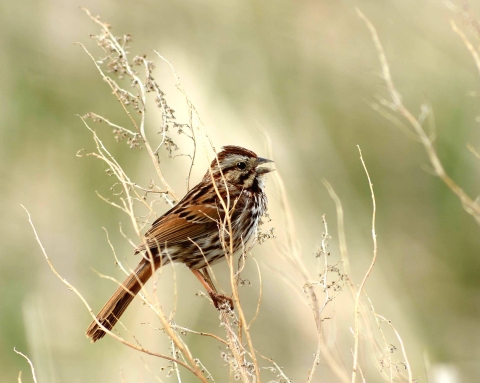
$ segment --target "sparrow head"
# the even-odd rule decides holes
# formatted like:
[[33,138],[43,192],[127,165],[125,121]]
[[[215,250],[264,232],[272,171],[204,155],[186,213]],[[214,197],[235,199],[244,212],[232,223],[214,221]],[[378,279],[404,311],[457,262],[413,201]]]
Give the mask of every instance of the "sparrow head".
[[[212,161],[211,166],[212,173],[215,178],[223,176],[227,182],[246,189],[250,188],[261,180],[263,175],[275,170],[267,167],[261,167],[261,165],[272,162],[271,160],[259,157],[253,152],[244,148],[236,146],[224,146],[221,152],[218,153],[217,158]],[[210,178],[210,171],[204,176]]]

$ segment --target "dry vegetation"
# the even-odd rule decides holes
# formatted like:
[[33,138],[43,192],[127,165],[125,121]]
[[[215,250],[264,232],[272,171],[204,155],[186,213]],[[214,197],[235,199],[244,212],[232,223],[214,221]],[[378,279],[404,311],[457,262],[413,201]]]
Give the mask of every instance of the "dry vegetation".
[[[161,200],[173,205],[180,199],[164,176],[159,157],[160,150],[167,150],[170,156],[182,153],[190,158],[191,166],[186,178],[189,186],[192,169],[198,156],[214,157],[215,150],[197,111],[183,89],[172,67],[172,75],[176,78],[178,91],[183,95],[189,120],[180,123],[155,77],[155,64],[144,56],[131,56],[131,35],[116,36],[112,34],[110,26],[85,10],[87,14],[100,29],[99,33],[91,36],[101,50],[99,58],[82,44],[79,44],[91,58],[101,77],[108,85],[130,121],[130,126],[121,126],[102,116],[92,113],[80,117],[92,135],[95,146],[94,152],[79,151],[78,156],[95,158],[107,165],[107,174],[114,178],[111,196],[98,196],[127,215],[138,238],[124,238],[134,246],[142,237],[142,231],[156,218],[155,205]],[[373,185],[359,147],[360,159],[366,174],[365,188],[370,188],[372,203],[372,221],[371,232],[373,243],[371,263],[360,280],[353,280],[344,229],[343,209],[340,199],[328,182],[324,182],[336,206],[338,227],[334,238],[338,239],[340,254],[331,254],[329,250],[331,232],[324,217],[324,231],[320,247],[316,253],[317,270],[309,270],[296,244],[294,221],[279,171],[274,176],[274,184],[280,195],[284,218],[283,222],[275,222],[276,226],[285,225],[289,234],[285,243],[275,242],[278,253],[290,266],[291,275],[284,275],[284,283],[298,291],[298,281],[302,281],[304,302],[309,305],[314,321],[297,326],[314,325],[317,338],[317,348],[311,351],[311,367],[304,372],[306,382],[321,381],[322,370],[331,370],[340,382],[376,381],[399,382],[415,382],[420,372],[413,372],[408,360],[408,350],[392,321],[377,313],[367,294],[368,281],[378,255],[375,223],[376,207]],[[272,359],[262,355],[262,344],[253,337],[250,331],[261,308],[262,286],[261,270],[257,263],[259,278],[259,301],[247,303],[256,306],[255,316],[247,317],[238,287],[244,282],[241,273],[246,262],[258,262],[250,254],[250,248],[244,250],[237,261],[226,246],[226,257],[230,272],[231,287],[236,310],[223,309],[219,314],[220,334],[207,333],[185,327],[175,321],[175,305],[171,312],[164,311],[156,289],[158,274],[149,287],[145,285],[139,297],[155,314],[162,332],[158,332],[161,341],[170,343],[170,354],[164,354],[145,348],[135,334],[120,326],[107,334],[119,343],[143,353],[169,361],[168,367],[161,374],[152,372],[158,381],[163,381],[168,376],[174,376],[178,382],[192,380],[189,374],[202,382],[241,380],[245,382],[290,382],[289,371],[285,371]],[[409,135],[423,145],[435,174],[457,195],[468,213],[480,222],[480,207],[448,176],[436,152],[434,130],[427,131],[423,125],[431,120],[432,111],[428,104],[422,105],[418,118],[403,104],[401,95],[395,87],[386,57],[375,28],[363,14],[358,12],[370,31],[380,59],[381,71],[388,93],[388,98],[380,98],[371,105]],[[105,129],[105,125],[111,129],[115,140],[138,152],[139,156],[148,156],[157,176],[147,185],[139,185],[132,180],[108,149],[115,141],[102,140],[95,129]],[[341,294],[349,296],[351,319],[351,347],[348,353],[339,352],[335,344],[336,299]],[[215,339],[217,345],[208,344],[218,355],[218,365],[229,365],[222,377],[209,372],[216,369],[199,360],[189,348],[186,334]],[[32,223],[32,227],[45,257],[54,274],[80,298],[94,319],[95,313],[81,293],[58,273],[44,249]],[[480,54],[463,32],[452,21],[452,27],[471,53],[480,72]],[[154,132],[147,128],[147,117],[156,113],[160,114],[161,125]],[[263,232],[257,234],[257,243],[274,238],[273,229],[262,226]],[[174,140],[174,134],[184,135],[190,142],[189,147],[180,147]],[[131,273],[117,257],[114,247],[110,244],[117,264],[127,274]],[[147,101],[153,99],[157,109],[147,109]],[[155,51],[157,61],[170,64]]]

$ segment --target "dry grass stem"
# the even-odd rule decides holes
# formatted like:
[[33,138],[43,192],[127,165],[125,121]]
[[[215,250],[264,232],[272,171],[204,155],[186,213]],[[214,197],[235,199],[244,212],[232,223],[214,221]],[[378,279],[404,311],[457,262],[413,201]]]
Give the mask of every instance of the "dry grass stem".
[[453,20],[451,20],[451,26],[453,31],[458,34],[467,48],[471,54],[473,58],[480,75],[480,56],[478,51],[477,50],[469,40],[463,31],[458,28]]
[[191,372],[201,380],[202,382],[207,383],[206,379],[196,366],[192,367],[187,364],[167,355],[156,353],[139,346],[133,344],[105,328],[96,318],[95,314],[82,294],[72,285],[60,275],[51,262],[41,241],[38,235],[35,227],[31,219],[29,211],[22,205],[21,206],[26,212],[36,240],[52,272],[72,291],[78,296],[89,312],[91,316],[106,333],[121,343],[127,346],[143,353],[165,359],[179,364]]
[[360,300],[361,295],[367,280],[371,273],[375,264],[377,257],[377,240],[375,228],[376,214],[376,202],[372,184],[369,173],[363,158],[360,147],[357,145],[359,152],[361,161],[365,171],[368,180],[371,196],[373,208],[372,217],[372,228],[373,250],[373,257],[369,267],[363,278],[363,279],[357,291],[355,299],[355,309],[354,313],[355,317],[354,338],[355,340],[353,352],[353,360],[352,377],[351,382],[356,383],[356,375],[358,367],[359,328],[360,326],[359,320]]
[[[203,148],[206,159],[218,162],[215,149],[197,110],[185,91],[172,64],[156,51],[156,56],[170,67],[176,88],[182,95],[186,113],[185,122],[178,121],[154,75],[155,64],[144,55],[131,58],[129,50],[130,36],[117,37],[112,34],[110,26],[84,9],[89,18],[101,28],[99,34],[91,36],[101,51],[102,59],[97,59],[83,44],[79,44],[94,64],[101,78],[106,82],[128,118],[126,126],[92,112],[80,118],[93,139],[94,149],[90,152],[81,149],[76,156],[93,158],[100,161],[114,181],[109,193],[97,193],[99,198],[126,215],[132,236],[127,235],[120,223],[119,232],[134,249],[138,238],[147,248],[143,258],[150,263],[153,274],[151,287],[142,284],[138,297],[155,315],[156,323],[146,323],[169,343],[169,355],[157,353],[143,347],[139,339],[120,322],[114,333],[108,330],[97,320],[84,296],[56,270],[40,240],[28,210],[24,207],[37,242],[51,270],[82,302],[96,322],[111,338],[139,352],[167,360],[167,377],[174,376],[178,382],[191,381],[182,368],[193,374],[195,381],[214,382],[214,371],[190,351],[185,335],[189,334],[209,338],[221,352],[221,364],[227,363],[231,381],[235,379],[247,383],[261,383],[268,371],[275,375],[275,383],[292,383],[287,373],[272,359],[263,356],[252,331],[259,316],[263,295],[262,268],[250,251],[254,244],[242,243],[239,261],[234,258],[234,229],[232,219],[239,200],[219,191],[230,190],[220,167],[221,183],[215,182],[211,167],[210,176],[224,216],[216,222],[227,265],[235,311],[226,306],[219,309],[220,335],[183,326],[177,315],[177,271],[168,251],[165,256],[173,266],[173,307],[169,313],[162,307],[157,290],[157,283],[163,267],[156,270],[153,254],[142,232],[157,216],[153,204],[164,201],[172,207],[180,200],[164,175],[164,164],[160,162],[160,150],[166,150],[170,158],[186,156],[190,162],[186,175],[186,188],[190,191],[190,180],[193,168]],[[323,215],[323,234],[314,258],[306,260],[298,241],[294,218],[283,180],[278,169],[272,176],[279,198],[284,230],[284,241],[273,241],[279,257],[287,266],[284,270],[270,265],[293,294],[298,294],[308,311],[308,330],[317,342],[311,346],[308,370],[302,372],[306,383],[317,382],[324,370],[329,370],[342,382],[356,383],[358,375],[364,382],[371,369],[359,362],[360,338],[372,345],[375,369],[388,359],[389,375],[381,370],[381,377],[393,383],[395,379],[392,358],[388,354],[388,342],[381,325],[386,319],[374,312],[372,302],[370,312],[364,305],[365,286],[377,259],[377,242],[375,229],[376,205],[372,182],[359,147],[361,161],[369,184],[373,207],[372,220],[373,258],[358,287],[352,283],[342,202],[330,183],[323,181],[336,206],[339,254],[330,254],[329,246],[330,236],[327,220]],[[377,105],[381,113],[398,126],[404,128],[424,145],[437,175],[452,188],[474,215],[480,210],[446,175],[433,147],[434,132],[426,132],[422,126],[433,115],[428,107],[423,108],[417,119],[402,104],[401,96],[395,88],[382,46],[372,24],[359,12],[369,28],[380,58],[383,74],[391,100],[380,99]],[[125,171],[102,131],[94,130],[93,123],[99,122],[112,131],[116,142],[126,140],[130,149],[147,149],[142,152],[152,164],[157,178],[146,185],[137,184]],[[352,327],[350,309],[354,309],[353,324],[354,345],[350,351],[341,351],[336,336],[343,326],[338,326],[338,307],[337,296],[348,289],[350,301],[348,325]],[[258,299],[253,315],[242,307],[241,286],[249,282],[247,262],[254,262],[258,276]],[[146,104],[153,99],[157,107],[148,116],[158,113],[158,127],[152,132],[146,120]],[[116,264],[126,275],[134,271],[120,261],[107,229],[103,228]],[[181,154],[173,154],[179,148],[170,135],[172,130],[184,135],[189,149]],[[274,238],[273,231],[264,230],[257,232],[254,243],[261,244],[267,239]],[[410,381],[412,374],[403,343],[397,331],[389,323],[401,346]],[[206,268],[198,272],[219,285],[210,264],[206,262]],[[273,158],[271,139],[262,129],[267,145],[268,158]],[[158,383],[163,380],[144,361],[144,367]],[[122,286],[115,278],[96,272],[99,276]],[[133,338],[132,343],[117,334],[117,330],[128,339]],[[347,329],[343,334],[352,342]],[[202,248],[192,240],[202,254]],[[302,321],[298,326],[307,327]]]
[[396,336],[401,346],[403,356],[405,361],[405,365],[408,375],[408,382],[411,383],[413,382],[413,377],[411,368],[408,359],[404,344],[402,339],[400,335],[393,325],[391,321],[387,319],[380,315],[376,314],[376,316],[390,325]]
[[[123,60],[122,62],[127,73],[132,79],[137,88],[141,101],[141,105],[139,111],[141,118],[140,125],[137,124],[127,109],[122,97],[118,93],[118,89],[115,82],[112,79],[105,75],[97,63],[90,54],[86,48],[82,45],[85,50],[90,56],[105,81],[111,86],[112,90],[122,104],[126,113],[128,114],[137,130],[141,135],[144,144],[151,158],[159,178],[164,186],[175,201],[178,201],[176,194],[165,179],[155,155],[158,149],[154,152],[146,138],[145,129],[145,120],[146,90],[143,82],[132,68],[127,60]],[[116,38],[111,34],[109,26],[105,23],[101,22],[98,17],[93,17],[87,8],[81,8],[86,12],[90,19],[96,23],[101,27],[104,34],[108,36],[109,40],[108,42],[110,47],[115,50],[120,57],[125,58],[128,56],[121,44],[119,44]],[[145,67],[146,65],[147,77],[149,76],[149,70],[144,58],[143,60]],[[107,55],[109,53],[102,47]],[[163,126],[163,133],[165,130],[165,126]]]
[[[357,9],[358,15],[366,24],[371,34],[380,61],[382,74],[391,100],[391,104],[390,108],[401,116],[410,126],[425,150],[435,174],[455,193],[461,202],[465,210],[479,222],[480,220],[480,206],[471,198],[454,182],[446,172],[443,166],[434,146],[434,138],[426,132],[421,122],[403,103],[401,95],[396,88],[393,82],[389,66],[384,50],[377,33],[376,29],[370,21],[361,11]],[[462,39],[472,54],[480,72],[480,60],[477,52],[462,32],[452,22],[452,28]]]
[[[37,383],[37,378],[35,372],[34,366],[30,359],[24,354],[21,352],[16,350],[16,348],[14,348],[14,352],[20,355],[27,360],[28,364],[29,363],[34,383]],[[18,378],[18,382],[20,383],[22,382],[21,377],[21,372],[20,370]]]
[[340,251],[342,259],[344,269],[346,274],[350,276],[350,270],[348,252],[346,237],[345,233],[344,212],[342,204],[340,199],[334,190],[332,186],[327,180],[323,180],[324,185],[325,185],[330,196],[333,200],[335,204],[337,217],[337,231],[339,238]]
[[[381,335],[384,346],[384,352],[387,357],[388,365],[389,376],[388,376],[390,383],[393,383],[394,376],[393,373],[392,362],[390,348],[388,343],[384,332],[381,326],[378,315],[376,313],[372,302],[368,296],[369,295],[365,294],[370,305],[371,312],[373,313],[378,329]],[[385,367],[381,363],[381,367]],[[382,368],[381,369],[382,372]]]

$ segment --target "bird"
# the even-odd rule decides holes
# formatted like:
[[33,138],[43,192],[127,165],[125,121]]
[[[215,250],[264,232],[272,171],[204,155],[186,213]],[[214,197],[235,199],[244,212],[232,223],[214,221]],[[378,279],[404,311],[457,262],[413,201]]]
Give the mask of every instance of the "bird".
[[201,181],[194,187],[172,208],[153,222],[149,230],[144,234],[142,243],[134,249],[135,254],[142,253],[142,257],[138,265],[106,303],[86,331],[86,336],[94,342],[105,336],[105,329],[111,330],[137,294],[158,268],[172,262],[183,263],[190,269],[207,291],[217,309],[229,308],[233,310],[233,300],[228,296],[218,293],[208,272],[209,267],[225,258],[225,254],[233,254],[244,248],[246,243],[253,238],[261,218],[266,213],[268,200],[265,191],[265,175],[275,169],[263,165],[274,161],[257,156],[253,151],[238,146],[231,145],[223,147],[213,160]]

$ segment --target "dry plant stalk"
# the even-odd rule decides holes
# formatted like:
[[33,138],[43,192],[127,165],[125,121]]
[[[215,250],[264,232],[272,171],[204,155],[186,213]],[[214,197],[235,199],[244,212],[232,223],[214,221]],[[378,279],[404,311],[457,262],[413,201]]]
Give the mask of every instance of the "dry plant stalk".
[[[370,265],[364,276],[360,285],[356,286],[352,281],[350,275],[350,263],[348,254],[344,223],[344,212],[341,201],[328,181],[323,181],[336,206],[337,214],[337,231],[341,256],[341,260],[333,263],[328,259],[331,255],[327,248],[330,237],[325,216],[323,216],[324,230],[320,247],[316,255],[319,265],[319,278],[311,274],[302,257],[300,248],[296,242],[296,232],[293,218],[283,182],[278,171],[274,175],[276,186],[280,193],[280,199],[285,219],[286,234],[287,238],[285,248],[276,243],[278,254],[282,256],[297,275],[286,275],[280,272],[286,283],[296,288],[295,276],[303,283],[304,297],[311,310],[316,325],[317,341],[317,347],[314,355],[313,364],[307,375],[306,382],[313,382],[316,369],[322,361],[337,377],[342,383],[355,382],[358,371],[363,382],[367,381],[359,362],[359,344],[360,338],[367,340],[372,349],[372,357],[375,367],[380,371],[382,379],[389,382],[400,381],[413,382],[412,372],[405,353],[401,356],[405,359],[397,363],[393,363],[391,355],[396,349],[395,345],[389,343],[371,303],[365,292],[365,284],[373,269],[377,256],[377,245],[375,229],[376,206],[372,183],[370,177],[359,148],[360,158],[365,171],[373,203],[372,221],[373,257]],[[354,344],[352,351],[353,361],[353,368],[349,371],[345,365],[346,355],[336,355],[336,348],[325,342],[328,333],[325,324],[331,321],[335,321],[335,299],[346,287],[354,303],[352,309],[355,329],[353,330]],[[373,327],[373,322],[378,325],[381,341],[377,340],[378,336]],[[405,351],[399,333],[394,331],[395,335]],[[333,313],[328,315],[325,310],[331,306]],[[367,302],[363,303],[362,296],[366,297]],[[383,363],[384,359],[388,359],[388,363]],[[268,136],[266,141],[271,145]],[[397,368],[404,365],[405,369]],[[406,370],[407,376],[403,376]],[[323,299],[318,298],[323,295]]]
[[[37,383],[37,380],[34,366],[30,359],[24,354],[14,348],[14,352],[20,355],[27,360],[28,364],[29,363],[34,383]],[[22,373],[20,370],[18,377],[18,383],[22,383],[22,379],[21,378]]]
[[[422,105],[419,117],[416,117],[403,103],[401,94],[396,88],[392,78],[389,65],[382,45],[374,25],[370,21],[361,11],[357,9],[358,15],[366,24],[371,34],[381,65],[381,72],[387,88],[390,100],[379,98],[379,103],[371,105],[388,119],[393,122],[405,132],[410,137],[420,142],[424,148],[434,172],[459,199],[467,213],[473,216],[476,221],[480,224],[480,207],[477,202],[470,197],[462,188],[455,183],[446,172],[438,155],[434,145],[435,139],[435,132],[428,133],[423,126],[424,122],[428,116],[433,115],[433,112],[428,104]],[[480,58],[479,53],[469,41],[463,32],[457,28],[455,23],[452,20],[451,24],[452,28],[460,37],[472,55],[480,74]],[[402,121],[400,121],[396,118],[395,114],[401,117]],[[408,126],[403,125],[406,122]]]
[[[386,56],[375,27],[361,11],[357,9],[359,17],[364,21],[370,32],[381,64],[381,71],[390,99],[378,98],[378,103],[372,103],[372,107],[399,128],[410,138],[421,143],[428,157],[434,173],[459,199],[465,211],[472,216],[480,225],[480,207],[477,201],[470,197],[446,172],[435,148],[435,134],[434,127],[428,133],[423,124],[429,116],[433,121],[433,112],[429,104],[421,104],[421,111],[418,117],[405,106],[402,100],[402,96],[394,84]],[[390,320],[376,313],[370,300],[366,298],[370,301],[371,311],[374,315],[385,345],[388,345],[380,324],[387,323],[391,328],[399,342],[404,360],[401,364],[408,373],[408,381],[413,383],[413,376],[402,339]],[[480,50],[473,45],[463,31],[457,27],[453,19],[450,23],[453,31],[458,34],[465,46],[469,51],[480,75]],[[467,2],[465,0],[463,16],[479,38],[480,34],[479,24],[471,13]],[[352,383],[355,382],[355,368],[357,364],[357,341],[354,352],[354,368],[352,376]],[[390,372],[390,381],[394,380],[392,366],[395,366],[387,352]],[[480,158],[479,152],[467,143],[467,147],[475,157]],[[372,267],[376,257],[376,237],[372,228],[372,234],[374,238],[374,258],[372,262]],[[366,168],[362,158],[362,163],[366,171]],[[359,289],[357,297],[362,293]],[[372,188],[372,198],[375,206]],[[457,7],[450,4],[457,11]]]
[[[109,86],[130,121],[132,128],[125,127],[95,113],[90,113],[80,118],[92,135],[95,145],[95,151],[88,153],[82,149],[76,155],[80,157],[94,157],[107,165],[107,174],[114,177],[116,181],[112,188],[112,197],[106,197],[97,193],[100,198],[127,215],[138,238],[145,240],[141,233],[147,222],[156,218],[153,205],[161,198],[171,205],[178,201],[178,197],[163,175],[159,157],[159,150],[165,148],[171,157],[178,146],[169,135],[169,131],[175,130],[189,138],[193,147],[193,153],[188,155],[191,161],[187,179],[187,188],[199,145],[203,145],[207,158],[209,149],[215,151],[194,106],[186,95],[171,64],[155,52],[161,59],[169,64],[177,81],[177,89],[184,95],[189,118],[189,123],[178,123],[174,112],[153,76],[154,64],[143,56],[137,56],[129,61],[128,45],[131,40],[130,36],[117,37],[112,34],[110,26],[84,9],[90,19],[100,26],[100,34],[91,36],[103,52],[103,58],[97,60],[83,44],[79,44],[91,59],[103,79]],[[254,317],[248,320],[243,312],[238,291],[241,269],[236,270],[233,260],[233,241],[231,216],[227,213],[223,222],[218,222],[231,279],[231,287],[238,314],[228,309],[221,310],[220,323],[226,333],[226,340],[213,334],[188,329],[174,322],[175,308],[168,314],[164,312],[156,294],[156,280],[154,276],[151,291],[142,286],[140,298],[156,314],[164,332],[171,342],[171,356],[145,349],[135,337],[133,343],[107,329],[98,321],[86,300],[78,290],[64,279],[54,267],[43,246],[27,210],[35,236],[46,260],[54,274],[81,299],[96,322],[107,334],[123,344],[140,352],[171,361],[169,374],[175,374],[181,382],[180,366],[191,372],[201,382],[213,381],[213,377],[201,361],[193,356],[181,335],[188,333],[214,338],[227,349],[223,359],[229,362],[231,374],[245,382],[261,382],[260,369],[250,332],[251,326],[257,316],[260,305],[259,300]],[[90,127],[87,119],[103,123],[111,128],[117,141],[126,140],[131,149],[146,149],[160,182],[160,188],[153,180],[148,187],[141,186],[132,181],[95,130]],[[151,93],[154,97],[157,107],[161,114],[160,141],[154,145],[148,137],[146,126],[146,104]],[[227,195],[226,200],[219,198],[225,210],[233,213],[236,202]],[[132,271],[125,268],[119,260],[107,234],[107,239],[117,264],[127,275]],[[129,80],[133,91],[122,85],[122,80]],[[101,277],[109,279],[120,285],[122,284],[113,278],[98,273]],[[140,217],[137,212],[139,207],[147,212]],[[242,258],[245,263],[245,255],[251,248],[244,248]],[[134,66],[140,66],[144,73],[142,77]],[[148,255],[154,269],[153,256],[148,249]],[[244,347],[243,337],[247,339],[248,349]],[[121,232],[130,243],[135,243],[125,236],[121,228]]]
[[377,239],[375,226],[376,218],[376,202],[372,183],[359,146],[357,145],[359,152],[361,161],[367,177],[369,185],[373,207],[372,220],[372,234],[374,250],[373,251],[373,257],[370,265],[357,291],[355,299],[355,309],[354,314],[355,318],[354,337],[355,339],[353,355],[352,383],[356,383],[356,376],[358,365],[358,356],[359,334],[359,311],[360,299],[366,282],[372,271],[376,261],[378,252]]
[[[155,218],[154,205],[161,199],[172,205],[178,201],[177,195],[165,178],[159,160],[159,150],[164,149],[171,155],[179,148],[169,135],[172,129],[186,136],[192,144],[191,161],[187,179],[187,189],[198,148],[202,147],[207,157],[214,148],[195,108],[183,89],[171,64],[155,51],[159,58],[169,65],[177,81],[177,88],[184,97],[189,122],[179,123],[163,92],[153,77],[154,63],[141,55],[129,60],[128,46],[131,36],[116,37],[111,33],[110,26],[85,10],[87,14],[101,29],[100,35],[91,35],[103,52],[103,59],[97,60],[84,45],[80,44],[92,61],[103,79],[109,86],[130,121],[131,128],[125,127],[95,113],[90,113],[80,118],[91,133],[95,144],[95,151],[88,153],[82,150],[77,153],[78,157],[88,156],[98,159],[107,165],[107,173],[115,178],[110,199],[98,194],[103,200],[127,215],[136,235],[143,241],[142,230],[147,223]],[[314,382],[319,373],[318,367],[322,362],[343,382],[355,383],[357,370],[365,382],[364,369],[359,362],[359,344],[361,335],[367,339],[374,350],[373,357],[375,366],[381,366],[389,372],[381,371],[381,377],[388,381],[405,380],[400,370],[394,371],[394,364],[388,353],[391,349],[379,324],[386,319],[374,312],[373,305],[363,303],[365,282],[372,271],[377,255],[375,228],[376,208],[372,185],[362,157],[373,201],[372,232],[374,244],[373,260],[358,288],[351,280],[342,205],[330,184],[325,184],[336,205],[341,259],[335,262],[331,261],[328,245],[330,238],[327,223],[324,216],[324,231],[316,258],[318,270],[314,273],[307,267],[296,239],[294,221],[282,179],[276,171],[274,178],[280,197],[287,236],[286,245],[275,242],[279,254],[291,268],[292,273],[288,275],[277,270],[284,278],[285,283],[302,296],[311,309],[317,342],[310,368],[306,373],[306,383]],[[115,332],[109,331],[97,322],[108,335],[123,344],[142,353],[169,361],[169,374],[174,374],[181,383],[181,367],[193,374],[198,382],[214,381],[204,363],[194,356],[182,336],[188,333],[215,339],[223,349],[221,361],[228,363],[231,377],[245,382],[260,383],[262,378],[261,370],[275,374],[275,380],[269,382],[287,383],[293,382],[275,361],[261,354],[255,346],[250,330],[259,313],[262,296],[260,267],[257,262],[260,295],[254,316],[248,319],[242,307],[238,288],[241,282],[241,274],[250,248],[244,248],[236,268],[233,255],[232,217],[227,213],[224,220],[218,223],[229,271],[230,281],[236,312],[226,308],[220,312],[220,323],[226,335],[225,339],[217,335],[190,329],[175,322],[175,302],[172,312],[165,313],[156,294],[157,272],[154,275],[150,292],[143,285],[139,298],[155,313],[170,344],[171,356],[146,349],[134,335],[132,343]],[[131,149],[145,148],[160,182],[158,187],[153,180],[147,188],[133,182],[96,132],[88,123],[87,119],[105,124],[112,129],[117,141],[125,140]],[[353,311],[354,323],[353,369],[347,369],[345,361],[350,355],[338,355],[336,348],[326,342],[328,330],[324,324],[335,321],[335,298],[344,291],[347,286],[354,303]],[[146,105],[149,95],[153,95],[155,103],[161,114],[160,142],[153,144],[148,135],[146,125]],[[58,273],[47,254],[28,213],[35,237],[52,272],[81,299],[91,316],[96,320],[94,313],[81,293]],[[237,202],[228,195],[224,200],[216,188],[224,211],[232,212]],[[121,264],[106,231],[108,241],[117,264],[127,275],[131,272]],[[377,323],[384,345],[377,342],[372,323]],[[272,237],[273,233],[258,233],[258,243]],[[407,360],[403,342],[394,328],[404,355]],[[412,383],[412,372],[407,361],[408,381]],[[388,356],[388,366],[381,364],[386,352]],[[121,84],[128,79],[133,90]],[[124,234],[120,226],[120,232],[135,247],[134,242]],[[135,66],[142,68],[143,77],[136,71]],[[101,276],[122,285],[113,278],[99,274]],[[269,363],[263,367],[259,362],[259,358]],[[154,269],[153,255],[147,252]],[[267,140],[271,152],[271,143],[267,135]],[[137,214],[141,208],[145,215]]]
[[[143,82],[127,60],[128,53],[125,47],[129,37],[120,39],[113,36],[108,25],[86,11],[89,16],[103,29],[101,35],[93,37],[104,51],[109,68],[123,76],[130,78],[134,87],[137,91],[137,95],[132,94],[124,89],[113,79],[105,74],[98,63],[94,60],[96,66],[103,78],[108,84],[130,118],[135,128],[135,132],[116,125],[108,124],[122,134],[131,136],[135,147],[138,141],[146,147],[165,191],[158,190],[166,199],[166,195],[173,196],[173,203],[178,200],[175,193],[163,176],[158,159],[158,152],[160,148],[165,146],[172,155],[172,149],[178,147],[166,133],[170,128],[177,128],[178,133],[182,133],[188,136],[193,142],[193,153],[190,157],[192,161],[187,179],[188,184],[196,153],[197,143],[193,121],[194,109],[189,99],[185,96],[190,118],[190,124],[177,124],[173,111],[168,105],[164,94],[157,84],[152,73],[154,66],[152,62],[146,60],[145,56],[133,58],[133,62],[144,67],[146,80]],[[133,200],[139,201],[146,205],[145,199],[141,197],[119,165],[108,152],[96,133],[87,125],[92,132],[97,146],[97,152],[88,154],[96,157],[106,162],[123,187],[122,191],[126,198],[120,198],[121,205],[108,201],[114,206],[122,210],[129,215],[137,235],[144,240],[140,233],[141,229],[134,211]],[[187,346],[175,332],[170,323],[173,321],[173,312],[168,316],[163,312],[157,299],[154,282],[153,301],[142,288],[144,302],[158,314],[164,330],[172,341],[172,347],[177,349],[200,380],[204,381],[205,377],[198,366],[202,364],[198,359],[194,359]],[[154,151],[147,138],[145,130],[146,102],[148,92],[154,92],[157,105],[162,111],[162,125],[161,130],[162,140]],[[242,344],[237,341],[228,316],[225,310],[222,314],[222,324],[226,327],[227,341],[221,341],[227,344],[236,362],[236,369],[244,381],[248,382],[252,373],[251,363],[246,362],[245,351]],[[253,369],[258,382],[260,380],[259,369],[249,333],[249,329],[240,304],[232,260],[233,254],[233,241],[223,244],[232,279],[232,290],[250,348],[250,355],[253,360]],[[226,215],[225,222],[219,222],[223,239],[228,231],[232,239],[232,230],[230,216]],[[130,103],[141,116],[138,124],[128,109]],[[227,201],[220,200],[226,212],[231,210],[230,204],[235,204],[227,197]],[[153,211],[151,205],[147,205],[150,214],[146,218],[146,222]],[[147,193],[153,192],[151,185],[149,189],[140,188]],[[93,58],[86,48],[82,45],[89,56]],[[152,254],[149,254],[152,263],[154,269]],[[185,94],[179,85],[179,90]],[[107,119],[100,120],[109,123]],[[203,138],[208,141],[208,135]]]

